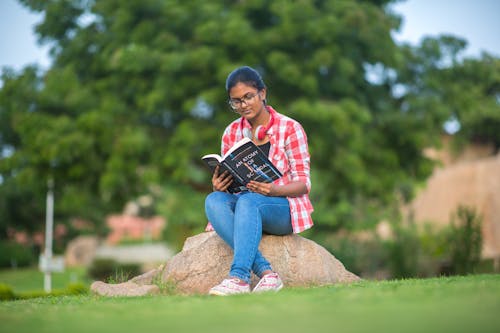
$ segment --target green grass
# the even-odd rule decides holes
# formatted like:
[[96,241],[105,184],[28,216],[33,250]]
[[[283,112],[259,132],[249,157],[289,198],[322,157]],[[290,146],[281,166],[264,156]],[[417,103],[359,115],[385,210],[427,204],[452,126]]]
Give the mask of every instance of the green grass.
[[105,298],[91,295],[52,297],[4,302],[0,302],[0,332],[98,332],[151,331],[178,332],[255,332],[260,331],[293,333],[298,332],[399,332],[500,332],[500,275],[476,275],[476,276],[388,281],[364,281],[356,284],[308,288],[286,288],[277,294],[243,295],[229,297],[199,296],[155,296],[131,298]]
[[[42,291],[44,288],[44,274],[36,268],[22,268],[16,269],[0,270],[0,282],[11,286],[15,293],[24,292]],[[85,268],[72,268],[60,273],[52,273],[52,289],[62,289],[67,287],[71,283],[82,282],[80,283],[90,284],[90,280],[86,277]]]

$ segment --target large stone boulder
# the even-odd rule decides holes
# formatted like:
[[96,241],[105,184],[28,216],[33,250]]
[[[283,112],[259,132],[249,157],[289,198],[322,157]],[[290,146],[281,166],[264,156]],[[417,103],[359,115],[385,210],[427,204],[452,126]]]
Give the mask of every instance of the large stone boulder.
[[131,281],[123,282],[125,283],[111,284],[105,283],[100,281],[96,281],[91,285],[91,289],[93,292],[102,296],[128,296],[126,297],[141,296],[152,295],[160,293],[160,289],[157,285],[149,284],[138,284]]
[[[160,281],[174,287],[176,292],[184,294],[205,294],[213,286],[217,284],[228,275],[233,255],[232,251],[215,232],[206,232],[187,239],[182,250],[168,261],[166,266],[147,272],[128,281],[138,286],[151,285],[156,281]],[[279,273],[286,287],[325,285],[358,281],[359,277],[347,270],[340,261],[317,243],[297,235],[280,236],[264,235],[259,248],[264,256],[269,260],[274,270]],[[258,282],[258,277],[252,276],[252,287]],[[97,288],[91,288],[94,292],[103,295]],[[103,289],[102,282],[98,286]],[[108,291],[106,295],[111,295]]]
[[99,244],[98,238],[94,236],[79,236],[69,242],[65,252],[65,262],[66,266],[70,267],[81,266],[89,266],[93,259]]

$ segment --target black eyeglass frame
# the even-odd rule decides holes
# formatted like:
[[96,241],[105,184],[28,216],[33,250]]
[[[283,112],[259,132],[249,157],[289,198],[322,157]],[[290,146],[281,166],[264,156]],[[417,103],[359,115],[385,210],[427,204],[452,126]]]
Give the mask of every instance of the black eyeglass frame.
[[260,91],[258,91],[254,93],[249,93],[244,96],[241,98],[231,98],[227,101],[232,110],[235,111],[241,108],[244,102],[247,105],[251,104],[251,103],[255,97],[259,95]]

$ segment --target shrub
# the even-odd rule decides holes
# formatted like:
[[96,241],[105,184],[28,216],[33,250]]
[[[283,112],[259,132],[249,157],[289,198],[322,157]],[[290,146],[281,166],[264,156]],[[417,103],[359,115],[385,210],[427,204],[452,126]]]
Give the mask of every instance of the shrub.
[[[16,296],[17,299],[30,299],[35,298],[46,297],[51,295],[54,293],[46,293],[45,291],[41,290],[38,290],[34,291],[22,292],[17,295]],[[57,295],[57,291],[53,291],[56,293]]]
[[77,295],[86,294],[89,292],[89,288],[84,284],[80,282],[81,283],[73,283],[69,284],[66,288],[66,294],[71,295]]
[[27,246],[10,241],[0,241],[0,268],[25,267],[30,265],[35,262],[35,257],[33,252],[31,248]]
[[128,263],[124,264],[121,263],[117,264],[116,268],[112,275],[107,278],[107,282],[112,283],[119,283],[127,281],[135,276],[136,276],[142,273],[141,272],[140,265],[132,263]]
[[112,259],[106,258],[98,258],[93,261],[88,270],[88,275],[95,280],[111,282],[118,283],[126,281],[132,277],[141,274],[140,265],[131,263],[129,264],[123,264],[116,261]]
[[44,291],[40,290],[25,292],[20,293],[19,295],[15,295],[14,299],[28,299],[44,297],[54,297],[65,296],[78,295],[87,294],[89,290],[87,286],[81,283],[71,283],[66,288],[62,289],[55,289],[48,293]]
[[314,240],[323,246],[332,253],[352,272],[365,278],[401,278],[426,277],[446,275],[475,273],[480,271],[495,272],[493,264],[481,263],[482,236],[481,231],[481,217],[471,208],[460,206],[452,217],[451,225],[446,228],[438,228],[435,223],[426,224],[423,229],[417,229],[416,225],[410,222],[404,224],[399,221],[392,223],[392,237],[387,240],[380,240],[375,234],[371,235],[367,232],[358,233],[343,231],[332,233],[319,233],[313,234]]
[[449,241],[451,268],[452,272],[456,274],[464,274],[473,273],[480,262],[482,245],[482,233],[481,229],[482,219],[476,212],[474,208],[463,206],[459,206],[454,216],[452,216],[450,231],[448,241]]
[[8,285],[0,283],[0,301],[12,300],[15,299],[15,295],[11,287]]
[[419,265],[420,244],[417,232],[415,227],[412,224],[410,227],[398,226],[394,227],[394,238],[386,243],[388,254],[388,264],[393,278],[408,278],[417,276],[419,269],[418,263]]
[[358,240],[360,239],[352,239],[341,240],[339,250],[336,255],[346,266],[350,270],[354,273],[366,278],[378,278],[385,277],[386,271],[384,264],[386,260],[386,254],[382,245],[378,239]]
[[361,236],[352,232],[342,231],[336,233],[332,233],[325,237],[316,235],[315,241],[323,246],[338,259],[341,261],[348,270],[364,278],[376,278],[385,277],[386,270],[384,266],[387,260],[386,253],[382,244],[374,235],[365,236]]
[[112,259],[102,258],[104,259],[94,259],[89,267],[87,272],[90,277],[96,280],[102,281],[113,275],[117,265],[116,261]]
[[436,276],[449,275],[449,261],[448,236],[447,229],[439,228],[431,224],[426,224],[419,235],[420,248],[419,265],[419,276],[425,277]]

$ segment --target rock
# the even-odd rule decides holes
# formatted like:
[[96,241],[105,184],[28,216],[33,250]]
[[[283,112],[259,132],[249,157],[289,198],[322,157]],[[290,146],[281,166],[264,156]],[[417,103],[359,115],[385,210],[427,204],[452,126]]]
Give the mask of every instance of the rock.
[[[96,282],[91,287],[92,292],[105,296],[139,296],[150,292],[155,294],[160,290],[152,287],[156,280],[167,285],[175,286],[175,292],[183,294],[206,294],[209,289],[227,277],[233,256],[232,251],[214,231],[200,234],[187,239],[182,250],[168,261],[165,267],[161,266],[144,274],[135,277],[127,282],[114,285]],[[343,264],[325,249],[316,243],[298,235],[276,236],[264,235],[259,248],[263,254],[270,262],[274,270],[279,273],[286,287],[303,287],[355,282],[361,279],[346,269]],[[252,288],[258,282],[258,278],[252,275]],[[152,289],[140,289],[141,285]]]
[[165,266],[164,265],[160,265],[160,266],[149,271],[145,273],[135,277],[128,281],[138,284],[139,285],[155,284],[153,283],[157,282],[161,282],[160,277],[161,279],[161,274]]
[[[298,235],[278,236],[264,235],[259,248],[263,254],[270,262],[274,270],[279,273],[284,282],[285,286],[301,286],[324,285],[339,283],[347,283],[361,280],[358,276],[346,270],[342,263],[325,249],[316,243]],[[226,277],[229,271],[233,255],[232,251],[215,232],[207,232],[188,238],[181,252],[169,260],[162,274],[162,281],[169,281],[176,286],[176,291],[185,294],[205,294],[212,287]],[[252,276],[252,287],[258,282],[257,276]]]
[[79,266],[89,266],[93,259],[97,248],[99,244],[97,237],[93,236],[79,236],[69,242],[65,252],[65,262],[66,266],[70,267]]
[[141,296],[158,294],[160,292],[160,288],[158,286],[149,284],[139,284],[129,281],[123,283],[115,284],[109,284],[99,281],[97,281],[91,284],[91,291],[99,295],[104,296]]

